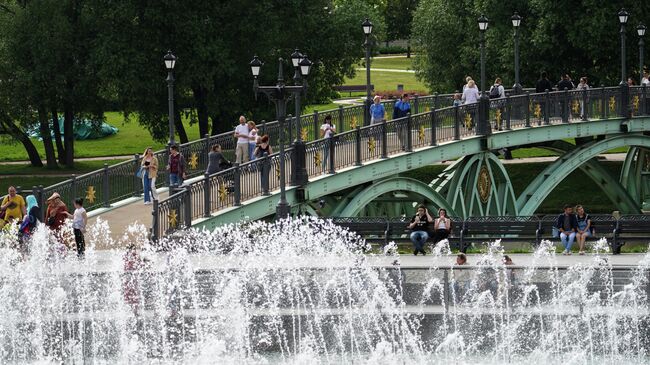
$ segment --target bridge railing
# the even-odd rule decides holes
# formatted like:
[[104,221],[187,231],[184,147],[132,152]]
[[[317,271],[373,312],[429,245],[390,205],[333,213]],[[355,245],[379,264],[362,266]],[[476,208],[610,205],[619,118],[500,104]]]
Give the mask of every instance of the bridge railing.
[[[479,130],[479,103],[475,103],[427,111],[375,125],[354,128],[337,134],[330,139],[317,139],[306,142],[306,168],[308,176],[312,178],[352,166],[420,148],[476,135]],[[489,130],[530,128],[541,125],[566,123],[617,116],[622,112],[616,105],[622,99],[620,87],[613,87],[574,91],[559,91],[534,94],[528,93],[489,101]],[[190,209],[193,218],[206,217],[213,213],[275,190],[279,189],[279,153],[263,158],[198,180],[187,185],[194,206]],[[293,148],[287,148],[285,179],[290,182]],[[647,98],[643,98],[644,88],[631,88],[631,97],[639,96],[639,106],[647,105]],[[219,193],[223,195],[223,186],[226,186],[226,199],[215,199]],[[338,116],[338,120],[344,122],[355,114]],[[158,217],[161,213],[154,212],[154,220],[164,221]],[[158,233],[167,232],[168,227],[162,227]],[[211,188],[196,188],[197,183]]]

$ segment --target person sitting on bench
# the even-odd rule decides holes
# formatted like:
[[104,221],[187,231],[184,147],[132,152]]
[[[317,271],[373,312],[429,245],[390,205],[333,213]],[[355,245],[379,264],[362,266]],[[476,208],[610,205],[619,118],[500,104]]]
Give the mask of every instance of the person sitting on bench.
[[556,228],[560,231],[559,236],[564,247],[563,255],[571,255],[571,247],[575,239],[578,226],[578,222],[576,217],[573,213],[573,208],[569,205],[565,205],[563,213],[559,215],[556,221]]
[[414,255],[421,253],[425,256],[424,246],[425,242],[429,239],[429,234],[427,230],[427,226],[434,220],[430,215],[427,208],[423,205],[419,205],[417,210],[417,214],[412,218],[411,222],[408,226],[409,229],[411,229],[410,239],[414,246]]
[[435,219],[434,226],[434,234],[433,243],[435,244],[444,239],[447,239],[452,227],[452,223],[450,219],[447,215],[447,210],[441,207],[438,212],[439,217]]

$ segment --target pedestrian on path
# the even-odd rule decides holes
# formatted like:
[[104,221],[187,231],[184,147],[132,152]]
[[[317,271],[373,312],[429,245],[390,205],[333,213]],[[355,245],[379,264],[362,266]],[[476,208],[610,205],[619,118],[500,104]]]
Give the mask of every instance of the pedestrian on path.
[[370,106],[371,124],[372,125],[381,123],[385,121],[385,108],[383,104],[381,104],[381,96],[375,94],[373,101],[375,102]]
[[260,138],[260,142],[258,146],[256,147],[255,152],[256,158],[260,158],[265,156],[266,155],[270,155],[274,152],[272,152],[272,148],[269,142],[269,135],[265,135]]
[[[398,102],[395,103],[393,110],[393,120],[406,117],[411,112],[411,108],[409,100],[409,95],[405,93]],[[407,133],[411,133],[407,129],[406,121],[399,124],[394,124],[394,129],[395,127],[397,133],[400,146],[403,151],[406,150],[406,145]]]
[[248,150],[249,160],[252,160],[251,161],[255,159],[255,156],[254,152],[256,147],[257,146],[259,137],[258,136],[258,130],[254,121],[248,121],[247,126],[248,124],[249,134]]
[[470,79],[463,92],[462,97],[463,104],[470,104],[478,102],[479,96],[479,92],[477,87],[474,81]]
[[465,79],[465,84],[463,86],[462,91],[464,92],[466,88],[470,87],[469,86],[469,82],[473,80],[471,76],[467,76]]
[[183,155],[179,153],[177,144],[170,147],[170,154],[167,167],[167,171],[169,171],[170,186],[178,186],[182,185],[183,181],[186,177],[186,163]]
[[[584,76],[580,78],[580,83],[576,86],[576,90],[582,91],[583,90],[589,90],[588,79]],[[583,119],[585,115],[585,105],[584,98],[580,97],[579,101],[580,107],[580,118]]]
[[558,82],[557,87],[558,91],[568,90],[572,90],[574,89],[574,85],[570,78],[569,74],[563,74],[562,79]]
[[8,195],[4,197],[0,206],[0,228],[1,228],[15,220],[21,221],[26,214],[26,205],[24,200],[22,196],[18,194],[16,189],[13,185],[8,188]]
[[322,169],[323,173],[325,173],[329,157],[330,151],[330,145],[332,142],[332,138],[336,132],[336,126],[332,122],[332,117],[329,113],[325,118],[323,123],[320,128],[321,132],[321,138],[325,139],[324,147],[323,148]]
[[548,91],[552,91],[553,87],[551,83],[548,78],[548,76],[546,72],[542,72],[539,79],[536,84],[536,93],[542,93],[548,90]]
[[239,164],[246,162],[248,162],[249,158],[248,154],[249,142],[250,135],[249,134],[249,128],[246,122],[246,118],[242,115],[239,119],[239,125],[235,129],[234,136],[237,140],[236,148],[235,152],[236,156],[236,162]]
[[144,152],[142,157],[141,168],[143,172],[142,174],[142,178],[144,197],[144,204],[148,205],[152,204],[151,199],[153,198],[154,202],[158,200],[158,195],[155,184],[159,165],[157,157],[155,156],[151,147],[147,147]]
[[67,217],[73,219],[73,229],[78,257],[83,258],[85,251],[85,245],[84,232],[85,234],[88,219],[86,211],[83,205],[83,198],[76,198],[74,202],[75,210],[73,214],[66,212]]
[[68,214],[67,206],[61,199],[60,195],[55,191],[46,201],[48,206],[46,213],[46,224],[54,235],[56,241],[54,248],[59,255],[65,255],[65,238],[63,235],[61,227],[62,227]]
[[218,144],[216,144],[211,147],[211,151],[208,154],[208,163],[206,171],[207,175],[211,175],[217,172],[221,171],[223,166],[230,163],[223,155],[221,150],[221,146]]

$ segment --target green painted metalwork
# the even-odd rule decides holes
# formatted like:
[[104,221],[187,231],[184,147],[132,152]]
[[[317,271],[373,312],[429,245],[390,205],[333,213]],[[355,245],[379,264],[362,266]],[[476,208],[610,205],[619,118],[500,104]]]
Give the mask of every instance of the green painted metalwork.
[[[428,200],[437,208],[444,207],[450,215],[455,215],[454,211],[443,196],[437,193],[426,184],[414,179],[401,177],[397,177],[379,181],[369,186],[354,197],[341,212],[339,216],[346,217],[353,217],[358,216],[362,209],[373,202],[378,197],[384,194],[399,191],[407,191],[422,197]],[[393,212],[390,214],[401,213],[403,207],[399,207],[399,212]],[[381,209],[374,208],[378,211]]]
[[[639,214],[641,211],[639,202],[641,201],[638,197],[634,197],[630,194],[631,190],[618,181],[600,164],[596,158],[591,158],[578,167],[600,188],[610,201],[614,203],[618,210],[625,214]],[[558,152],[565,153],[574,150],[576,146],[563,140],[559,140],[550,144],[540,145],[538,147]]]
[[639,147],[631,147],[628,152],[624,162],[620,177],[620,182],[635,201],[640,203],[642,210],[650,210],[650,149]]
[[532,215],[543,201],[565,177],[587,161],[600,154],[612,149],[624,146],[635,146],[650,147],[650,138],[641,134],[622,134],[605,139],[580,146],[562,156],[536,177],[517,200],[520,215]]
[[482,152],[477,154],[465,157],[453,164],[442,173],[442,177],[435,180],[429,185],[439,193],[444,196],[456,213],[462,217],[490,215],[517,215],[514,191],[507,172],[499,159],[492,152]]
[[[325,175],[311,180],[304,188],[307,201],[311,201],[355,186],[390,177],[402,172],[444,161],[452,160],[486,151],[515,146],[533,144],[568,138],[608,135],[620,138],[640,138],[624,132],[622,125],[631,120],[614,119],[551,125],[497,132],[487,137],[474,137],[443,143],[437,146],[419,148],[411,153],[401,154],[370,162],[358,167],[351,167],[331,175]],[[216,213],[213,217],[194,221],[193,225],[208,228],[245,219],[259,219],[273,214],[278,200],[277,193],[271,196],[258,198],[243,202],[241,206],[225,209]],[[298,204],[294,187],[288,187],[287,192],[287,201],[292,205]],[[650,118],[638,117],[633,120],[638,125],[650,124]],[[517,203],[518,214],[525,215],[521,208],[523,206],[533,207],[534,203]],[[620,146],[611,138],[607,140],[615,147],[609,147],[601,152]],[[596,154],[592,154],[581,162],[575,161],[576,166],[571,171]]]

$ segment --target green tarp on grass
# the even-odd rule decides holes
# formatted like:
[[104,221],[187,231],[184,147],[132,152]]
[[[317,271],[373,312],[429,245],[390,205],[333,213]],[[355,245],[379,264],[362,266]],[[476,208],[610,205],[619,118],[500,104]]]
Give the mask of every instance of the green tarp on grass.
[[[74,139],[76,140],[99,139],[108,136],[116,134],[118,129],[104,122],[93,121],[86,119],[75,119],[73,128],[74,134]],[[41,139],[39,128],[37,127],[29,131],[30,137]],[[63,118],[59,118],[59,127],[62,138],[64,133]],[[50,127],[52,135],[52,139],[54,137],[53,125],[50,121]]]

